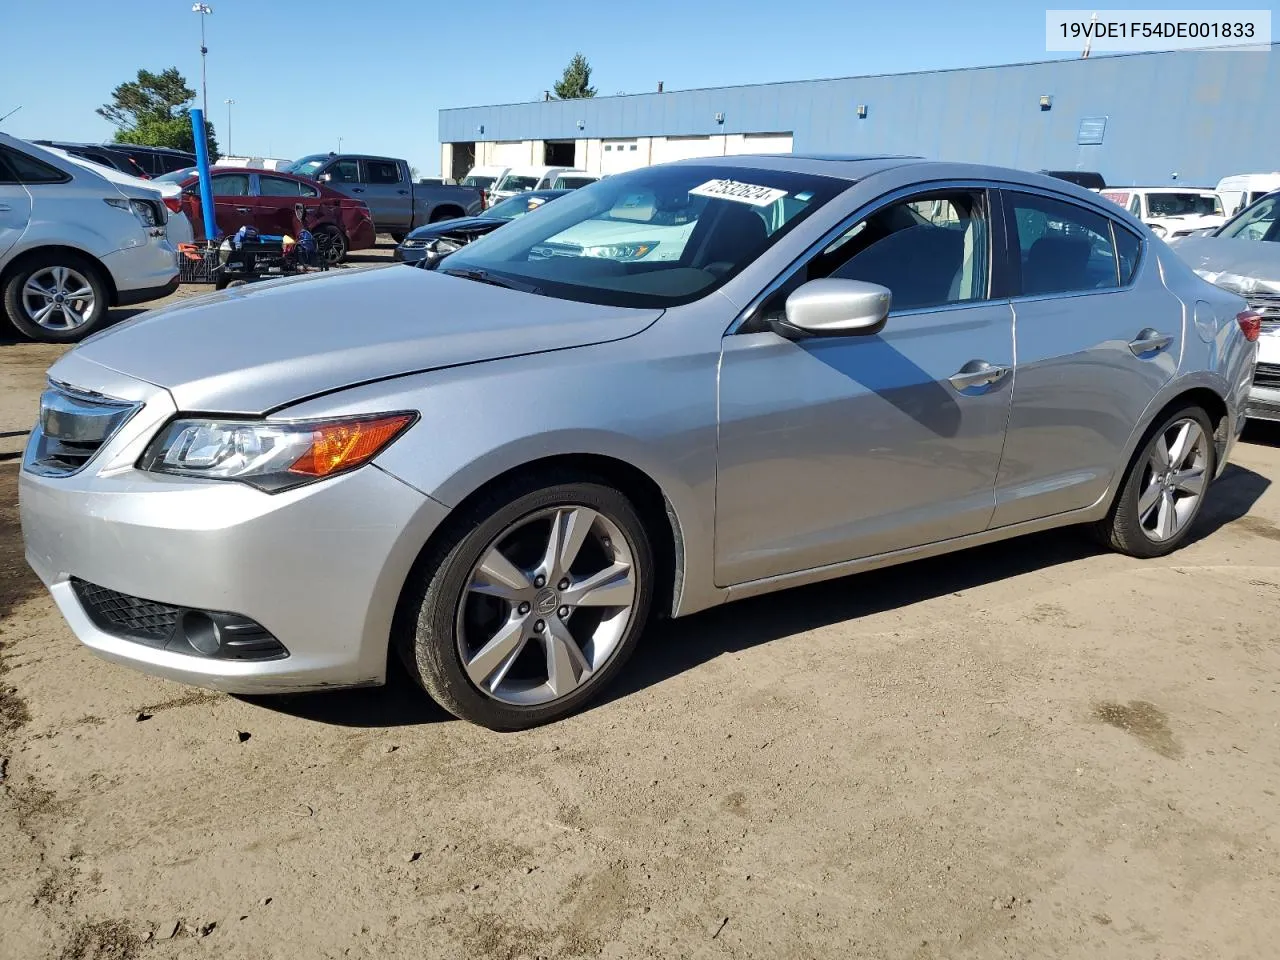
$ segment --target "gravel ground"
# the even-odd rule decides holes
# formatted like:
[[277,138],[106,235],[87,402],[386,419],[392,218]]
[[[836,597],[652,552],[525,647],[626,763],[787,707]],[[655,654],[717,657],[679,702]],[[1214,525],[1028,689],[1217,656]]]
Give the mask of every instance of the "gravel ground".
[[[386,689],[249,700],[183,687],[100,662],[78,644],[22,561],[14,489],[19,438],[0,439],[0,850],[0,957],[27,960],[128,960],[132,958],[780,958],[1256,958],[1274,955],[1280,932],[1280,646],[1276,622],[1280,572],[1280,432],[1250,427],[1188,547],[1167,559],[1145,563],[1098,551],[1068,530],[736,604],[654,629],[607,702],[551,728],[501,736],[449,719],[399,678]],[[26,431],[53,347],[0,344],[0,434]]]

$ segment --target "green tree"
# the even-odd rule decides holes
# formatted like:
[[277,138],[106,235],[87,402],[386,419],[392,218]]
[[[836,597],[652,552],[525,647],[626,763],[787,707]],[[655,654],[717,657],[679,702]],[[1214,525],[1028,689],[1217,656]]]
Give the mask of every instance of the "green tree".
[[580,53],[576,53],[565,68],[562,78],[555,84],[554,89],[555,96],[560,99],[593,98],[597,92],[595,88],[590,86],[591,72],[590,64],[584,55]]
[[[162,146],[194,151],[195,147],[190,115],[191,105],[197,95],[175,67],[171,67],[157,74],[144,69],[138,70],[137,79],[120,84],[112,92],[112,101],[98,108],[95,112],[117,127],[115,141],[151,146]],[[211,161],[219,156],[212,124],[206,116],[205,123],[207,144]]]

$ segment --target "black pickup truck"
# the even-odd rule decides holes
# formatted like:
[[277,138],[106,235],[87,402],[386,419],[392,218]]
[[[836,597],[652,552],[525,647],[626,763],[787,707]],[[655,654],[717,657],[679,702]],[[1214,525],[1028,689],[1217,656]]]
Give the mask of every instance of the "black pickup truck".
[[408,162],[401,159],[355,154],[311,154],[296,160],[287,171],[314,179],[343,194],[365,202],[379,232],[391,234],[398,244],[412,229],[425,224],[479,213],[482,208],[481,189],[456,185],[431,185],[413,182]]

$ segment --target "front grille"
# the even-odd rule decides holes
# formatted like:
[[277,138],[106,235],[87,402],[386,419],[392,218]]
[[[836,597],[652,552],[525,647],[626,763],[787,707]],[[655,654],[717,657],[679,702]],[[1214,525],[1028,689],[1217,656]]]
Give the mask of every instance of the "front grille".
[[281,642],[254,620],[236,614],[170,605],[126,594],[73,577],[72,588],[86,614],[97,628],[112,636],[183,654],[225,660],[268,660],[289,657],[288,651]]
[[1270,294],[1254,293],[1247,296],[1248,307],[1260,314],[1262,319],[1261,326],[1263,331],[1280,331],[1280,294]]
[[180,608],[147,600],[122,593],[78,579],[72,579],[73,588],[86,613],[96,626],[108,633],[156,646],[164,646],[173,634],[181,614]]
[[39,419],[31,437],[24,460],[24,469],[46,476],[68,476],[84,468],[101,449],[142,405],[76,389],[60,383],[53,382],[41,395]]
[[1264,363],[1258,363],[1255,369],[1253,382],[1255,386],[1273,389],[1280,389],[1280,365]]

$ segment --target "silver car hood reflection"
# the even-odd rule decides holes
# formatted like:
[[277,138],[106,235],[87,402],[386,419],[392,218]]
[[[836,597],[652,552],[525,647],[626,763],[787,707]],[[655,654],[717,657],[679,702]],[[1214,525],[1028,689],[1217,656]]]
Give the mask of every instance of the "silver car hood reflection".
[[1212,237],[1188,237],[1177,241],[1171,246],[1185,262],[1203,278],[1214,284],[1246,297],[1256,294],[1280,295],[1280,244],[1255,240]]
[[[652,324],[663,311],[609,307],[544,297],[410,267],[350,268],[319,276],[299,277],[234,288],[145,314],[88,338],[71,355],[168,389],[180,410],[243,414],[263,413],[297,400],[360,383],[444,367],[612,341],[635,335]],[[60,363],[49,374],[58,380]]]

